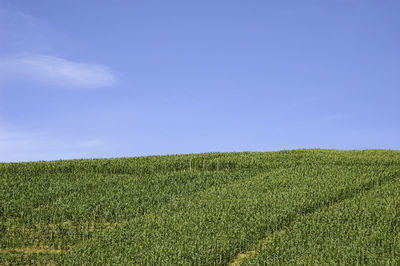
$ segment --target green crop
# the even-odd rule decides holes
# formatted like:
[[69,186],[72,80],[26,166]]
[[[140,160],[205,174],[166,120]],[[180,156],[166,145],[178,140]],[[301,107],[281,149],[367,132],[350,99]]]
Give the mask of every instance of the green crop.
[[312,150],[295,150],[263,153],[221,153],[157,156],[129,158],[81,160],[0,164],[0,263],[109,264],[188,264],[201,265],[239,263],[246,264],[399,264],[400,246],[400,152],[375,150],[359,151]]

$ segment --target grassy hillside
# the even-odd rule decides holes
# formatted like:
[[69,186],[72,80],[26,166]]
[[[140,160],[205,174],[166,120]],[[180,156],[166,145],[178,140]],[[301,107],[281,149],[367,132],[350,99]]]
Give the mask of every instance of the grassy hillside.
[[375,150],[359,151],[312,150],[296,150],[264,153],[219,153],[111,159],[78,160],[8,164],[0,164],[0,264],[15,263],[98,264],[112,263],[121,264],[233,264],[252,265],[266,262],[270,264],[400,264],[400,152]]

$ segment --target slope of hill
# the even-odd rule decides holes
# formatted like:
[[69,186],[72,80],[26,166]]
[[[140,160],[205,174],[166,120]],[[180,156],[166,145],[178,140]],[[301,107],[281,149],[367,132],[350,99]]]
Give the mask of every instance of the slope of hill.
[[263,263],[274,264],[400,264],[400,152],[385,150],[346,151],[326,150],[293,150],[295,151],[194,154],[111,159],[102,159],[0,164],[0,264],[28,263],[83,264],[235,264],[250,265]]

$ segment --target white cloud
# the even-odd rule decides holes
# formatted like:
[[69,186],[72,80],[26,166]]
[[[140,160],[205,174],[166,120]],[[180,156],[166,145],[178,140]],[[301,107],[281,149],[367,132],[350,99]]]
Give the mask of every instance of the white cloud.
[[97,88],[110,86],[116,83],[115,77],[108,66],[70,61],[59,57],[39,54],[24,54],[16,56],[0,59],[0,72],[2,79],[18,82],[21,80],[33,80],[54,86],[68,88]]

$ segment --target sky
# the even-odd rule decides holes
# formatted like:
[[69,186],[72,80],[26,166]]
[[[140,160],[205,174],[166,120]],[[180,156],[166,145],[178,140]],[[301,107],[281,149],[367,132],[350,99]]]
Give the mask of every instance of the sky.
[[8,162],[86,158],[104,158],[166,154],[237,151],[267,151],[309,148],[338,149],[400,149],[400,1],[394,0],[228,0],[108,1],[0,0],[0,162]]

